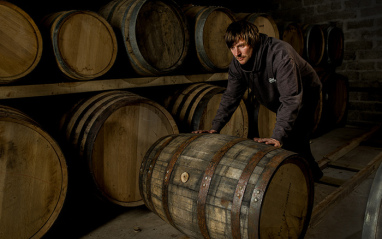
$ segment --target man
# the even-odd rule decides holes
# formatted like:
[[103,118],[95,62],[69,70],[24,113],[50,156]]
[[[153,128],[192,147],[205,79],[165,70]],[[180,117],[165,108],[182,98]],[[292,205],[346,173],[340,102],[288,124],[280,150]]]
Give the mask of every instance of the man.
[[315,110],[318,103],[322,85],[314,69],[286,42],[259,33],[257,27],[251,23],[242,20],[233,23],[227,28],[225,40],[234,57],[229,67],[227,88],[221,99],[220,105],[210,130],[199,130],[192,133],[218,133],[229,120],[239,104],[246,90],[250,94],[254,94],[257,100],[277,115],[275,127],[271,138],[253,138],[257,142],[268,144],[298,153],[308,160],[312,170],[314,179],[318,180],[322,177],[322,173],[311,152],[309,141],[313,127]]

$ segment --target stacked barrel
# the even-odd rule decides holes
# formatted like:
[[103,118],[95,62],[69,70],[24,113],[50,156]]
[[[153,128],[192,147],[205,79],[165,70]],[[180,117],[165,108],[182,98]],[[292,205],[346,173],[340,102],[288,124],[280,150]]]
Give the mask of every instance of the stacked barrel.
[[[89,189],[103,201],[122,207],[133,207],[145,204],[165,220],[187,234],[201,236],[209,229],[214,238],[221,238],[221,232],[211,231],[213,220],[199,226],[182,222],[186,218],[194,223],[199,216],[189,211],[190,217],[179,219],[178,208],[159,208],[159,199],[175,202],[178,198],[197,201],[194,194],[199,186],[203,199],[209,206],[197,204],[194,209],[206,220],[215,215],[202,213],[208,208],[225,207],[220,211],[229,217],[218,225],[231,228],[240,234],[276,234],[275,226],[287,233],[286,224],[300,224],[292,230],[294,235],[303,235],[310,217],[312,194],[311,176],[304,161],[294,154],[280,149],[276,150],[251,141],[244,141],[254,126],[262,138],[271,135],[276,119],[275,114],[262,106],[258,106],[258,118],[252,119],[247,112],[255,99],[244,98],[226,126],[222,130],[220,135],[187,135],[193,130],[210,129],[222,95],[225,90],[224,81],[213,84],[198,80],[194,83],[169,87],[156,97],[147,92],[139,94],[131,90],[108,91],[67,97],[56,106],[60,122],[47,125],[38,123],[36,118],[43,117],[48,121],[52,111],[43,109],[45,115],[34,114],[35,118],[16,108],[0,105],[1,149],[0,172],[0,207],[0,238],[27,238],[43,236],[53,224],[61,210],[69,188]],[[305,25],[290,23],[280,27],[268,13],[235,13],[225,7],[184,5],[180,6],[172,0],[113,0],[100,7],[99,11],[81,10],[62,10],[45,15],[37,25],[25,11],[11,3],[0,0],[0,84],[6,85],[65,82],[78,82],[114,78],[140,78],[182,74],[200,74],[226,72],[232,59],[232,54],[225,44],[224,35],[229,24],[242,18],[255,24],[260,32],[290,43],[302,57],[315,67],[324,85],[322,105],[317,110],[317,123],[322,119],[321,125],[343,121],[346,109],[346,78],[333,73],[333,69],[341,64],[343,53],[343,35],[340,29],[332,26]],[[220,191],[218,181],[209,181],[201,173],[208,164],[232,191]],[[294,202],[297,207],[299,219],[283,222],[279,219]],[[190,189],[191,198],[183,198],[174,191],[187,182],[191,183],[182,191]],[[203,183],[211,183],[211,189],[223,198],[206,197]],[[166,178],[165,165],[172,162],[175,178]],[[248,219],[241,219],[240,212],[253,207],[258,214],[247,212]],[[187,146],[194,141],[203,146],[203,153]],[[253,220],[267,224],[267,229],[251,227]],[[191,156],[180,157],[179,165],[175,165],[179,152],[189,151]],[[192,175],[181,174],[188,161]],[[291,170],[296,176],[291,179],[285,176]],[[257,200],[264,201],[263,208],[258,207]],[[249,187],[247,192],[242,191],[243,183]],[[275,204],[279,206],[275,215],[272,208]],[[161,155],[161,151],[167,152],[168,159]],[[189,231],[189,227],[196,228],[201,231]],[[224,159],[225,153],[234,157]],[[155,191],[159,187],[164,196]],[[234,158],[241,162],[235,166]],[[195,156],[196,160],[186,161]],[[303,197],[298,196],[303,191]]]

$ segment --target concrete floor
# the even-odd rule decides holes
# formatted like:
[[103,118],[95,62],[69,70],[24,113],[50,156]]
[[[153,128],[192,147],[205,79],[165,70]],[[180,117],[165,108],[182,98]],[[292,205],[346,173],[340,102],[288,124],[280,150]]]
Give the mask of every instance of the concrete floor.
[[[54,225],[44,237],[45,239],[70,238],[95,239],[113,239],[126,238],[145,239],[149,238],[164,239],[187,239],[188,237],[175,229],[149,210],[144,206],[129,208],[122,208],[118,206],[110,205],[106,205],[98,200],[85,198],[79,198],[75,200],[77,205],[82,205],[75,209],[68,206],[64,207],[60,216]],[[305,237],[307,239],[353,239],[362,238],[362,231],[364,220],[364,214],[369,195],[370,188],[374,178],[375,172],[370,175],[346,197],[334,206],[329,208],[323,219],[313,227],[309,227]],[[321,137],[312,140],[312,151],[316,159],[320,159],[324,155],[358,134],[364,130],[353,127],[345,127],[331,132]],[[381,142],[378,138],[377,145]],[[382,135],[379,131],[376,135]]]

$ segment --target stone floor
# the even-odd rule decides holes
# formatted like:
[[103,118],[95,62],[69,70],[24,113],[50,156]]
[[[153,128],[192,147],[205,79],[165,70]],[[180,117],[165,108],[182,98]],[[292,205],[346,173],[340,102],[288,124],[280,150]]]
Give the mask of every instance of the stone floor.
[[[83,206],[73,210],[69,210],[64,208],[60,216],[50,230],[44,237],[45,239],[70,238],[95,239],[109,239],[126,238],[145,239],[149,238],[164,239],[184,239],[189,238],[166,223],[156,215],[148,210],[145,206],[141,206],[132,208],[123,208],[111,205],[106,206],[97,200],[91,200],[84,198],[80,198],[76,201]],[[373,182],[375,172],[370,175],[346,197],[334,206],[329,208],[321,221],[313,227],[309,227],[305,237],[307,239],[353,239],[362,238],[362,231],[363,227],[365,210],[369,195],[371,185]],[[312,140],[312,151],[316,159],[321,157],[361,132],[358,128],[348,127],[331,132],[326,138],[322,137]],[[377,144],[382,142],[377,138]],[[381,135],[380,132],[376,135]]]

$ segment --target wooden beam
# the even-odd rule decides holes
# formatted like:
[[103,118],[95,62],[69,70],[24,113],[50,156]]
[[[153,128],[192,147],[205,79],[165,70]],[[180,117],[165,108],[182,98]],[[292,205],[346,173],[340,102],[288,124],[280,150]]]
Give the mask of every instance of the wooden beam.
[[379,153],[365,168],[360,171],[348,181],[342,185],[324,199],[313,208],[312,217],[310,222],[310,226],[313,227],[319,223],[322,219],[327,211],[328,208],[336,204],[353,191],[362,181],[376,170],[382,161],[382,153]]
[[210,73],[212,74],[188,75],[181,75],[167,76],[151,77],[116,79],[90,80],[88,81],[76,81],[57,83],[28,85],[6,86],[0,86],[0,99],[8,99],[23,98],[43,96],[47,96],[68,94],[112,90],[147,87],[194,83],[220,81],[228,79],[228,73]]
[[335,161],[343,156],[358,146],[363,141],[364,141],[370,137],[376,132],[380,129],[381,125],[376,125],[369,131],[356,138],[355,138],[341,146],[332,152],[326,155],[320,160],[318,162],[320,168],[322,169],[332,162]]

